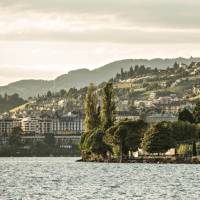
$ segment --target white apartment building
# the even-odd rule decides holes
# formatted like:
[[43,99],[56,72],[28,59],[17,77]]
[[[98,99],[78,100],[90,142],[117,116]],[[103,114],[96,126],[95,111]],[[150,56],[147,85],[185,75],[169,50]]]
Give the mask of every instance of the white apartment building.
[[40,132],[39,124],[39,120],[36,118],[26,117],[28,118],[23,118],[21,122],[21,127],[25,135],[26,134],[39,134]]
[[59,135],[71,133],[82,133],[83,131],[83,119],[81,116],[75,115],[69,115],[62,117],[52,118],[48,116],[43,117],[39,118],[34,118],[26,117],[28,118],[23,118],[21,122],[21,127],[23,131],[26,135],[31,134],[35,134],[44,135],[50,133],[57,135]]
[[5,118],[0,118],[0,135],[7,135],[11,133],[13,129],[13,128],[18,127],[22,126],[21,125],[21,121],[20,119],[16,119],[7,117]]
[[38,118],[39,128],[39,134],[44,135],[44,134],[53,133],[53,120],[49,118],[40,118],[39,120]]

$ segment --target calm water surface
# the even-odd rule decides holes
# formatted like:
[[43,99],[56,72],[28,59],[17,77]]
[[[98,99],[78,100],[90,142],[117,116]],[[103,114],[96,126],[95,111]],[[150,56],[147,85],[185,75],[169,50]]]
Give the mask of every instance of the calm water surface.
[[74,161],[78,158],[0,158],[0,200],[14,199],[49,200],[53,199],[86,200],[94,199],[99,200],[111,199],[115,200],[119,199],[123,200],[136,199],[146,200],[165,199],[165,200],[172,199],[185,199],[189,200],[200,199],[200,165],[178,165],[144,164],[128,164],[94,163],[77,163]]

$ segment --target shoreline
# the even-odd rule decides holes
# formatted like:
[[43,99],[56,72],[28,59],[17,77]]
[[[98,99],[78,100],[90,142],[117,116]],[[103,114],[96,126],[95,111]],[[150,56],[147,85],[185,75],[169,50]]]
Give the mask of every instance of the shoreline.
[[200,159],[199,157],[183,158],[170,157],[166,158],[154,157],[150,157],[152,158],[139,158],[123,160],[123,162],[118,162],[120,161],[116,159],[110,160],[101,160],[103,159],[95,160],[88,160],[80,159],[75,162],[85,162],[102,163],[133,163],[154,164],[200,164]]

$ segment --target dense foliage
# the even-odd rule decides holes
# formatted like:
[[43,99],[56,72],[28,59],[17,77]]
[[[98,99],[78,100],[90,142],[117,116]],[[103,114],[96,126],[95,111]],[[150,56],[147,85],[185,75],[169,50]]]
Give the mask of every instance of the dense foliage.
[[192,123],[194,122],[194,118],[193,115],[188,109],[184,108],[180,113],[179,111],[179,115],[178,119],[181,121],[186,121]]
[[0,156],[80,156],[80,150],[78,145],[76,144],[69,144],[69,148],[64,148],[57,144],[56,143],[54,135],[49,134],[45,135],[45,137],[43,141],[33,141],[29,142],[25,141],[22,140],[22,131],[20,128],[16,127],[8,137],[8,144],[1,145],[0,148]]
[[143,133],[146,127],[146,123],[145,123],[141,120],[137,121],[126,120],[118,122],[106,131],[105,140],[111,147],[117,151],[115,152],[119,158],[119,161],[122,162],[124,156],[127,157],[129,151],[136,151],[140,146],[141,140],[143,136]]
[[[147,153],[154,153],[158,154],[167,152],[170,148],[177,148],[183,144],[192,145],[193,155],[196,155],[196,142],[199,138],[199,125],[192,122],[198,123],[198,116],[200,112],[200,107],[198,103],[194,109],[193,113],[186,109],[182,110],[179,114],[179,120],[175,122],[161,122],[147,127],[147,124],[143,120],[134,121],[126,119],[118,122],[114,121],[115,106],[114,102],[112,83],[107,83],[104,87],[102,95],[101,117],[101,121],[95,120],[97,104],[97,98],[94,88],[88,89],[88,93],[86,96],[86,107],[87,120],[85,125],[93,123],[93,124],[83,135],[81,141],[82,158],[86,160],[110,159],[110,155],[114,158],[121,162],[126,158],[127,158],[134,152],[141,148]],[[95,95],[91,94],[95,93]]]
[[144,137],[142,143],[142,147],[146,152],[153,153],[164,153],[171,148],[175,147],[175,140],[172,134],[172,130],[168,122],[161,122],[150,128],[145,132]]
[[85,130],[86,132],[90,131],[99,126],[99,112],[98,103],[98,99],[95,89],[96,91],[96,89],[93,84],[91,84],[88,89],[85,101],[85,119],[84,124]]

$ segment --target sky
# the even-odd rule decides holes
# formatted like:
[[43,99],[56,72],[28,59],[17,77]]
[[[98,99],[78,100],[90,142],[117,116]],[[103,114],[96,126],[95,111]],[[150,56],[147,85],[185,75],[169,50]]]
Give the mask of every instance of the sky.
[[150,59],[159,57],[163,58],[200,56],[200,1],[198,0],[136,0],[30,0],[0,0],[0,85],[4,85],[17,80],[33,78],[36,79],[52,79],[60,75],[69,71],[81,68],[95,69],[103,65],[116,60],[131,58],[146,58]]

